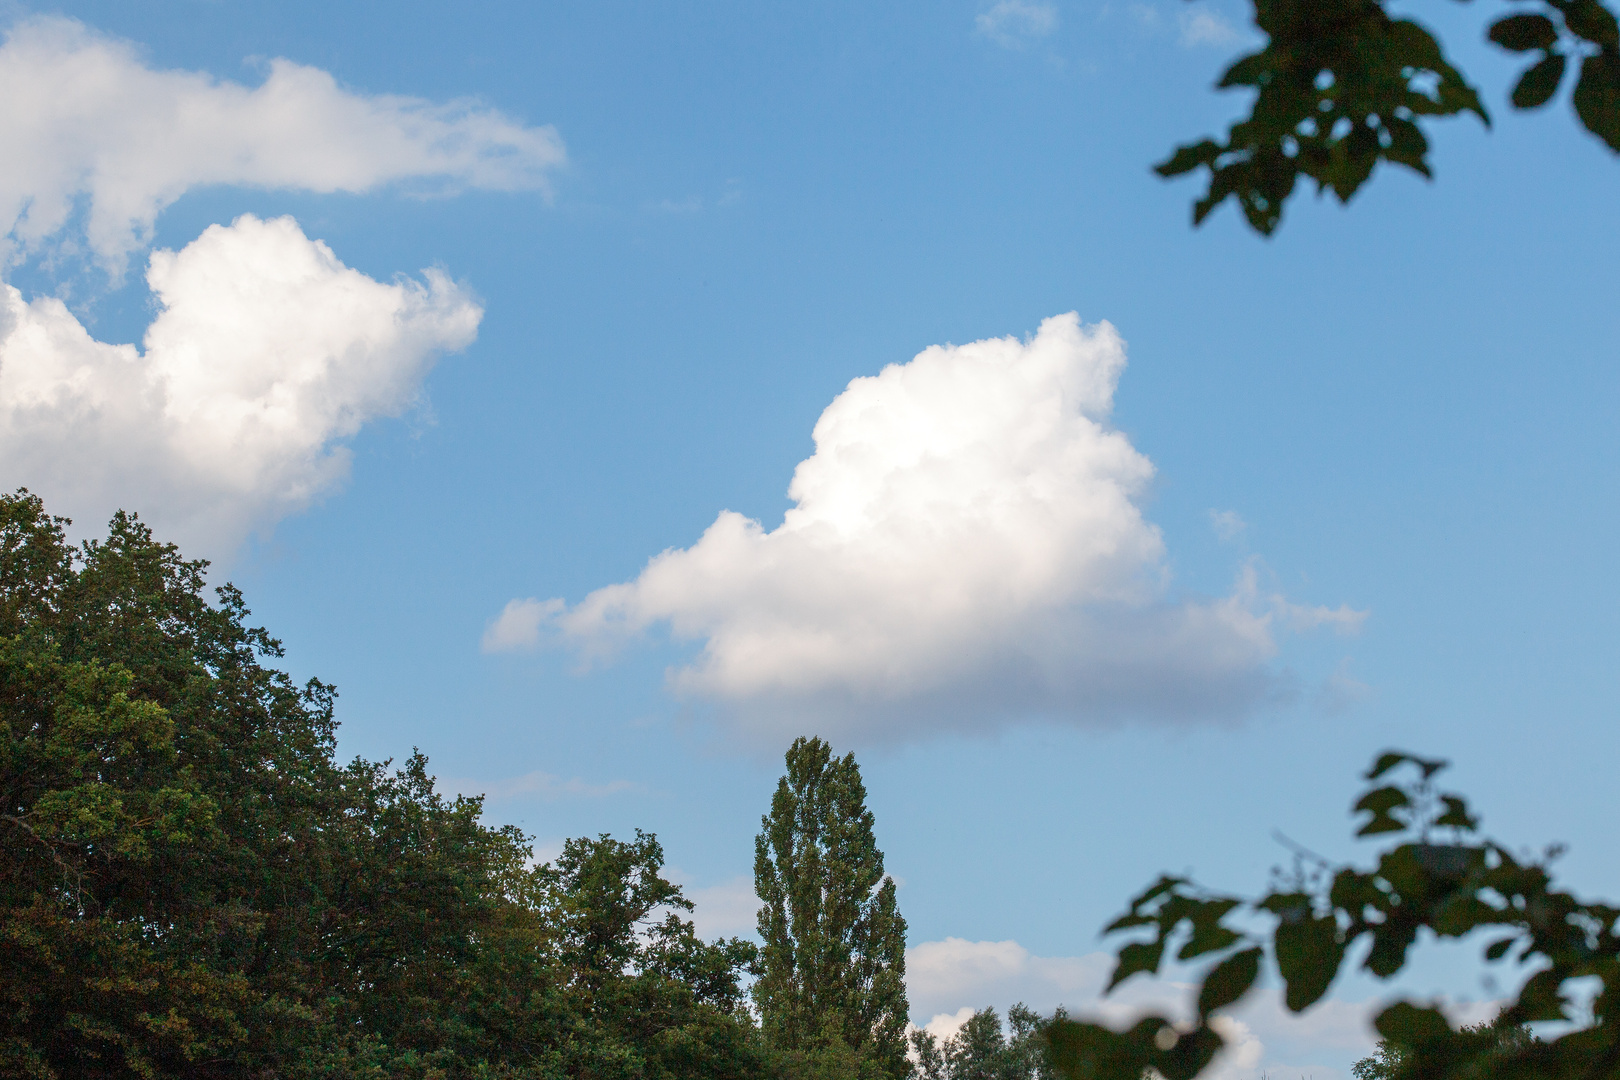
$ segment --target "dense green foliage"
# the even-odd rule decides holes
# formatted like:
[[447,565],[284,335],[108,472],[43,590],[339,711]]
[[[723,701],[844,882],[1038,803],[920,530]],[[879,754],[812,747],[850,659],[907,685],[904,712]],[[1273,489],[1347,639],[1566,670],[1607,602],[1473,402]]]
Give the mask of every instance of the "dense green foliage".
[[[1358,1060],[1352,1067],[1352,1075],[1358,1080],[1392,1080],[1406,1067],[1409,1051],[1404,1045],[1387,1039],[1379,1039],[1374,1055]],[[1495,1040],[1495,1054],[1514,1053],[1539,1041],[1527,1024],[1515,1026],[1500,1023],[1474,1025],[1463,1028],[1464,1033],[1488,1035]]]
[[823,740],[798,738],[786,755],[787,773],[780,782],[756,842],[755,879],[760,900],[759,931],[763,944],[753,995],[767,1042],[787,1053],[841,1060],[835,1075],[904,1077],[909,1070],[906,1053],[907,1004],[904,983],[905,922],[897,911],[894,882],[883,874],[883,855],[875,843],[873,814],[865,805],[866,792],[853,754],[837,759]]
[[[1610,1077],[1620,1074],[1620,1042],[1612,1022],[1620,995],[1620,908],[1554,889],[1547,865],[1559,849],[1551,848],[1541,860],[1527,860],[1497,841],[1477,838],[1478,821],[1462,796],[1434,791],[1432,780],[1445,763],[1386,752],[1366,775],[1373,785],[1354,806],[1366,816],[1357,836],[1400,835],[1366,871],[1304,856],[1257,901],[1210,893],[1179,877],[1161,877],[1106,929],[1136,937],[1120,949],[1110,988],[1138,972],[1158,973],[1172,945],[1176,960],[1216,957],[1200,981],[1193,1024],[1177,1026],[1161,1016],[1148,1016],[1123,1033],[1092,1023],[1057,1021],[1046,1028],[1055,1060],[1064,1075],[1089,1080],[1136,1080],[1150,1068],[1169,1080],[1190,1080],[1205,1068],[1224,1043],[1209,1021],[1253,989],[1268,954],[1282,980],[1286,1007],[1297,1013],[1320,1001],[1351,951],[1364,944],[1363,968],[1380,979],[1399,974],[1423,931],[1437,938],[1461,938],[1481,931],[1492,935],[1483,956],[1492,965],[1511,959],[1530,973],[1492,1025],[1454,1028],[1436,1005],[1397,1000],[1381,1011],[1374,1024],[1385,1041],[1381,1055],[1363,1063],[1364,1080],[1491,1080],[1532,1077],[1547,1080]],[[1570,1029],[1546,1041],[1530,1037],[1523,1025],[1544,1021],[1565,1021]],[[1411,776],[1393,784],[1386,779],[1403,769]]]
[[32,495],[0,496],[0,1075],[26,1077],[367,1077],[750,1077],[764,1075],[765,1059],[737,980],[753,949],[741,942],[701,943],[678,913],[691,907],[661,874],[662,853],[654,838],[573,840],[555,864],[535,867],[522,834],[480,824],[480,800],[438,795],[419,754],[395,772],[383,764],[334,762],[333,690],[315,681],[301,688],[265,662],[281,655],[277,641],[248,625],[242,597],[228,585],[206,602],[202,565],[155,541],[139,520],[118,514],[105,541],[73,546]]
[[[1009,1008],[1005,1032],[1000,1018],[993,1008],[982,1009],[972,1015],[958,1032],[942,1043],[926,1030],[914,1030],[910,1038],[916,1080],[1045,1080],[1053,1075],[1045,1056],[1044,1020],[1021,1003]],[[1065,1019],[1067,1014],[1060,1009],[1055,1019]]]
[[[1253,0],[1255,26],[1268,38],[1263,49],[1237,60],[1216,84],[1221,88],[1249,87],[1256,93],[1248,116],[1232,126],[1224,140],[1205,139],[1181,147],[1155,170],[1167,178],[1203,168],[1210,174],[1207,192],[1193,207],[1195,225],[1229,197],[1236,199],[1253,229],[1269,235],[1280,222],[1284,205],[1302,176],[1346,203],[1382,162],[1397,163],[1429,177],[1428,141],[1420,125],[1428,119],[1470,112],[1490,124],[1476,90],[1446,58],[1434,35],[1414,21],[1390,17],[1383,0]],[[1565,81],[1573,82],[1572,104],[1582,125],[1620,153],[1620,24],[1601,0],[1521,0],[1489,27],[1488,38],[1502,48],[1535,57],[1521,75],[1509,99],[1516,109],[1546,106]],[[1578,61],[1578,75],[1564,79],[1572,61]]]

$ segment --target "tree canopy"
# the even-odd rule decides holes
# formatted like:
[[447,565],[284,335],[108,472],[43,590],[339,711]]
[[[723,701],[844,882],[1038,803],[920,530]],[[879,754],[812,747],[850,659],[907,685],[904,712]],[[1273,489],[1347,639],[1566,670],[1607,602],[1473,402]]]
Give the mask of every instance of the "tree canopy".
[[866,792],[853,754],[837,758],[820,738],[799,738],[786,753],[787,774],[780,781],[756,842],[755,881],[761,904],[758,923],[763,944],[753,994],[766,1040],[787,1052],[845,1052],[862,1075],[901,1077],[909,1071],[906,1055],[907,1002],[904,984],[905,922],[897,911],[894,881],[884,875],[883,853],[876,846],[873,815],[865,804]]
[[0,1075],[37,1078],[232,1077],[322,1078],[761,1077],[766,1065],[738,978],[753,949],[740,941],[703,943],[680,915],[691,906],[661,873],[662,851],[654,837],[574,839],[554,865],[533,865],[529,840],[514,829],[482,825],[480,799],[439,795],[419,753],[394,770],[388,763],[335,761],[334,689],[315,680],[301,687],[270,665],[282,649],[264,630],[250,627],[243,597],[227,584],[204,599],[204,565],[157,541],[137,518],[119,513],[106,539],[73,545],[36,496],[0,495]]
[[[1234,62],[1217,83],[1218,89],[1251,88],[1255,93],[1248,116],[1231,126],[1224,139],[1207,138],[1182,146],[1154,169],[1167,178],[1202,169],[1208,172],[1207,193],[1193,204],[1195,225],[1228,198],[1235,198],[1252,228],[1268,236],[1281,222],[1284,206],[1302,176],[1347,203],[1383,161],[1432,176],[1425,122],[1469,112],[1488,126],[1491,120],[1475,86],[1448,59],[1432,32],[1413,20],[1391,17],[1383,0],[1252,0],[1255,25],[1267,39],[1263,48]],[[1509,98],[1516,110],[1547,106],[1564,83],[1572,83],[1571,102],[1580,123],[1613,151],[1620,154],[1620,22],[1602,0],[1514,0],[1512,12],[1494,20],[1487,37],[1501,48],[1530,57]]]

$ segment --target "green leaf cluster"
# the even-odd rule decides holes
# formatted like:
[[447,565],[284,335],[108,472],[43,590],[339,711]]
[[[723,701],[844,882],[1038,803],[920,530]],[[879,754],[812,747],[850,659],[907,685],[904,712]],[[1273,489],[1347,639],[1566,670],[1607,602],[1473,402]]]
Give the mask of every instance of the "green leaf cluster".
[[[1154,170],[1166,178],[1204,169],[1210,178],[1206,192],[1192,207],[1195,226],[1228,198],[1236,199],[1249,225],[1264,236],[1273,233],[1301,177],[1347,203],[1382,162],[1400,165],[1430,178],[1429,143],[1421,125],[1428,120],[1467,112],[1491,123],[1475,89],[1447,59],[1433,34],[1414,21],[1390,17],[1383,0],[1253,0],[1255,26],[1267,37],[1264,48],[1233,63],[1217,84],[1220,89],[1248,88],[1256,92],[1248,116],[1231,126],[1224,140],[1208,138],[1180,147]],[[1509,99],[1516,109],[1539,108],[1554,97],[1572,59],[1581,65],[1571,100],[1582,125],[1620,153],[1620,34],[1614,14],[1599,0],[1540,0],[1540,11],[1511,13],[1492,24],[1487,36],[1506,50],[1540,55],[1521,75]]]
[[[1137,1080],[1151,1069],[1170,1080],[1190,1080],[1206,1067],[1224,1042],[1211,1023],[1212,1014],[1239,1001],[1255,986],[1268,960],[1282,981],[1287,1008],[1299,1013],[1321,999],[1350,954],[1359,954],[1363,969],[1384,980],[1401,972],[1422,932],[1438,938],[1491,937],[1482,954],[1486,964],[1513,963],[1530,973],[1492,1026],[1453,1029],[1437,1005],[1400,1000],[1383,1009],[1374,1023],[1386,1046],[1357,1073],[1360,1080],[1480,1080],[1612,1076],[1620,1067],[1620,1041],[1612,1022],[1620,996],[1620,908],[1579,898],[1553,886],[1546,859],[1528,859],[1478,834],[1479,822],[1462,796],[1435,791],[1433,781],[1446,763],[1395,752],[1382,754],[1365,776],[1372,786],[1354,803],[1362,836],[1391,836],[1399,840],[1366,869],[1317,862],[1314,874],[1301,868],[1254,901],[1206,893],[1185,878],[1163,877],[1138,896],[1106,932],[1137,935],[1120,948],[1111,987],[1139,972],[1158,973],[1171,947],[1177,960],[1211,959],[1197,990],[1197,1017],[1189,1024],[1149,1015],[1123,1033],[1100,1024],[1059,1020],[1046,1029],[1054,1060],[1065,1077]],[[1568,1021],[1574,1030],[1545,1041],[1527,1037],[1522,1026],[1541,1021]],[[1574,1005],[1572,984],[1581,979],[1597,987],[1585,1023]]]

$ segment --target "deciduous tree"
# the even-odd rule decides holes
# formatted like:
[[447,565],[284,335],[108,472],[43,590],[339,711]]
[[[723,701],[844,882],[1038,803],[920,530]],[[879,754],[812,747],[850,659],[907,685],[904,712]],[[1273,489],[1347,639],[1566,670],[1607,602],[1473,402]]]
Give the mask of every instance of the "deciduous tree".
[[762,905],[757,922],[763,945],[753,992],[767,1043],[787,1053],[849,1053],[864,1074],[901,1078],[907,1071],[905,1032],[908,1011],[904,983],[905,922],[897,910],[894,881],[884,875],[883,853],[877,847],[860,771],[852,753],[838,759],[820,738],[799,738],[786,753],[787,774],[780,781],[756,842],[755,881]]

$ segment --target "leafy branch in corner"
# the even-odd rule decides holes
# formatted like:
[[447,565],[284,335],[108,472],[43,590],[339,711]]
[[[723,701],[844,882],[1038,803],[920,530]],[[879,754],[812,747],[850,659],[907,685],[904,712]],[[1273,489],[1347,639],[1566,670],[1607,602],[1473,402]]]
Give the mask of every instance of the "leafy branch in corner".
[[[1374,1022],[1380,1036],[1400,1051],[1387,1080],[1489,1079],[1532,1076],[1573,1080],[1613,1076],[1620,1067],[1620,1041],[1610,1020],[1620,1002],[1620,909],[1554,888],[1547,865],[1561,850],[1551,847],[1540,860],[1520,857],[1498,842],[1477,837],[1478,821],[1464,798],[1432,787],[1445,763],[1390,751],[1380,756],[1365,776],[1372,785],[1353,806],[1364,819],[1355,835],[1399,837],[1370,869],[1319,867],[1324,872],[1280,876],[1258,901],[1208,893],[1184,877],[1161,876],[1104,933],[1135,935],[1120,948],[1109,991],[1136,973],[1158,974],[1170,953],[1177,961],[1210,960],[1198,987],[1195,1020],[1181,1025],[1151,1014],[1124,1032],[1093,1023],[1057,1019],[1046,1027],[1055,1065],[1063,1075],[1080,1080],[1138,1080],[1152,1069],[1168,1080],[1193,1080],[1225,1045],[1211,1020],[1253,990],[1268,959],[1281,977],[1287,1009],[1299,1013],[1322,999],[1353,948],[1366,944],[1362,968],[1384,980],[1399,973],[1423,928],[1440,939],[1491,933],[1482,955],[1488,964],[1513,963],[1531,973],[1491,1027],[1454,1028],[1435,1004],[1399,1000],[1385,1007]],[[1540,1021],[1566,1021],[1578,1026],[1555,1039],[1502,1039],[1501,1031]],[[1584,1016],[1577,1014],[1570,983],[1592,979],[1597,987]],[[1270,928],[1263,933],[1231,924],[1241,915]]]
[[[1195,226],[1229,197],[1237,200],[1252,228],[1269,236],[1281,221],[1283,207],[1302,175],[1347,203],[1383,160],[1431,177],[1428,140],[1419,124],[1429,119],[1472,113],[1488,126],[1491,122],[1475,88],[1446,58],[1436,37],[1415,21],[1390,17],[1382,0],[1254,0],[1254,24],[1268,39],[1264,49],[1238,59],[1216,84],[1219,89],[1250,87],[1257,93],[1248,117],[1230,127],[1224,142],[1208,138],[1180,147],[1154,170],[1167,178],[1206,168],[1210,178],[1206,194],[1193,205]],[[1521,11],[1501,17],[1489,27],[1488,39],[1508,51],[1534,55],[1509,96],[1515,109],[1534,109],[1548,104],[1577,60],[1572,102],[1581,124],[1620,154],[1620,24],[1601,0],[1512,0]]]

